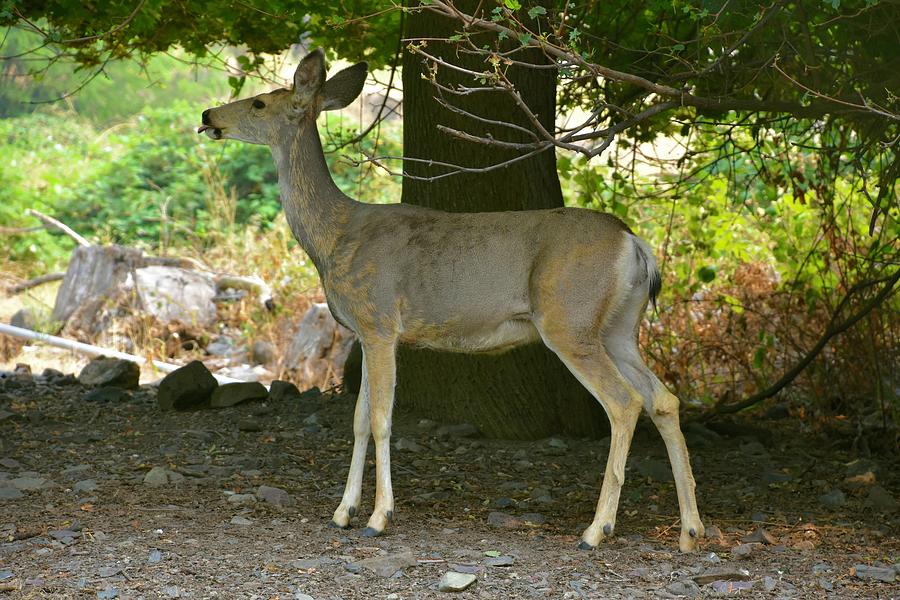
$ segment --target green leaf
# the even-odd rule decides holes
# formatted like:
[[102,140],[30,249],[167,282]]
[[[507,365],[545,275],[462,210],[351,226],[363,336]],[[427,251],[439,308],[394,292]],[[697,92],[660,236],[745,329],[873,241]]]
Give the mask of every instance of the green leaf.
[[504,4],[509,10],[515,11],[521,8],[521,4],[520,4],[519,0],[504,0]]
[[713,266],[706,265],[699,268],[698,271],[698,276],[703,283],[708,283],[714,280],[717,272],[717,267]]
[[680,43],[676,44],[672,47],[673,51],[682,51],[685,49],[685,45]]
[[504,31],[500,31],[498,35],[498,39],[502,41],[508,38],[508,34],[506,30],[502,30]]
[[503,554],[499,551],[495,550],[484,551],[484,555],[488,557],[498,557],[502,555]]
[[542,6],[534,6],[528,10],[527,14],[531,19],[535,19],[539,16],[545,15],[547,13],[546,9]]
[[527,34],[520,34],[518,37],[519,43],[523,46],[527,45],[531,40],[533,35],[525,33]]

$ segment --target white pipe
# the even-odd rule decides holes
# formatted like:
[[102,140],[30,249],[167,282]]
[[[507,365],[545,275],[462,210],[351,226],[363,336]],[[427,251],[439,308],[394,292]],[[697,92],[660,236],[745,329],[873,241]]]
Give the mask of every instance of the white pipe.
[[[96,346],[27,329],[0,323],[0,334],[38,342],[84,354],[93,357],[104,356],[132,361],[140,365],[146,364],[148,360],[142,357]],[[149,360],[152,366],[162,372],[169,373],[183,366],[155,360]],[[212,374],[219,383],[226,383],[239,382],[240,380],[220,375]]]

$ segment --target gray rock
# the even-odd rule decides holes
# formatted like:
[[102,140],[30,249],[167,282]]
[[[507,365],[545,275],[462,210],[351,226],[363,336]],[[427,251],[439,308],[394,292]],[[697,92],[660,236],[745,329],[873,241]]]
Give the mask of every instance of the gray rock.
[[657,482],[665,482],[672,481],[673,477],[670,465],[666,462],[650,459],[638,460],[634,466],[640,475]]
[[260,382],[235,382],[220,385],[213,391],[210,402],[210,406],[214,408],[221,408],[233,406],[240,403],[251,400],[261,400],[267,398],[269,394],[268,390]]
[[408,438],[400,438],[394,443],[395,448],[399,451],[406,451],[416,453],[423,451],[423,447],[414,441]]
[[713,525],[705,526],[705,537],[712,540],[716,541],[721,542],[724,538],[722,531],[717,526]]
[[257,490],[256,495],[259,500],[278,507],[286,507],[293,504],[293,498],[289,493],[282,489],[274,487],[262,485]]
[[244,526],[248,526],[252,525],[252,521],[244,517],[240,516],[234,516],[230,521],[231,525]]
[[237,424],[239,431],[254,432],[262,431],[263,425],[259,418],[252,417],[243,417],[238,419]]
[[777,539],[769,532],[764,527],[760,527],[750,534],[743,537],[742,541],[746,543],[760,543],[769,545],[773,545],[777,544]]
[[163,556],[161,551],[157,549],[152,549],[148,556],[148,564],[156,564],[162,561]]
[[84,385],[97,386],[112,386],[127,389],[139,389],[140,367],[134,362],[126,360],[102,356],[92,360],[84,367],[78,376],[78,381]]
[[160,382],[157,399],[159,407],[164,410],[181,410],[201,407],[207,405],[218,383],[202,362],[195,360],[182,367],[170,373]]
[[683,596],[692,598],[700,596],[700,588],[693,580],[688,579],[686,580],[673,582],[667,585],[665,589],[671,594],[678,596]]
[[216,295],[216,287],[211,277],[202,272],[174,267],[162,266],[150,266],[136,269],[134,273],[135,286],[142,308],[164,323],[176,322],[207,327],[215,323],[217,315],[214,299]]
[[535,488],[531,493],[531,500],[538,503],[544,504],[548,504],[553,502],[552,496],[549,490],[545,488]]
[[101,591],[97,592],[97,600],[113,600],[119,596],[119,591],[113,587],[109,587]]
[[568,449],[568,446],[564,440],[554,437],[546,439],[546,443],[548,447],[557,449],[566,450]]
[[35,329],[37,321],[35,314],[30,308],[22,308],[15,312],[10,319],[10,325],[17,327],[31,330]]
[[441,426],[436,430],[435,435],[440,438],[450,437],[469,438],[478,437],[480,434],[479,430],[474,425],[467,423],[461,423],[463,424],[447,425]]
[[857,564],[852,569],[851,573],[858,579],[873,581],[879,581],[887,583],[893,583],[897,578],[897,573],[893,567],[887,567],[873,566],[862,564]]
[[383,577],[391,577],[398,571],[406,567],[417,566],[417,561],[410,551],[400,553],[374,557],[362,560],[356,563],[362,568],[372,571],[376,576]]
[[14,487],[10,486],[0,486],[0,501],[12,500],[16,500],[22,498],[23,496],[22,492]]
[[258,364],[267,365],[275,362],[276,354],[274,346],[269,342],[261,340],[255,340],[251,347],[251,358],[254,364]]
[[500,512],[490,512],[488,515],[487,520],[489,524],[497,527],[501,527],[510,529],[514,529],[522,526],[522,521],[508,514]]
[[20,462],[15,459],[9,457],[5,457],[0,460],[0,466],[10,469],[20,469],[22,466]]
[[[506,497],[500,497],[495,499],[492,503],[494,507],[499,508],[507,508],[515,505],[515,501],[513,499]],[[490,523],[490,516],[489,521]]]
[[104,386],[89,391],[84,395],[83,400],[87,402],[121,402],[131,400],[131,394],[123,388],[114,386]]
[[8,483],[13,487],[21,491],[35,491],[48,486],[48,482],[45,478],[28,476],[24,476],[9,480]]
[[227,337],[219,336],[212,340],[205,348],[207,355],[222,357],[228,357],[236,353],[237,349],[233,340]]
[[298,591],[294,593],[293,600],[316,600],[311,596],[309,595],[299,591]]
[[488,567],[505,567],[512,566],[515,561],[514,557],[507,555],[501,555],[503,556],[491,557],[487,557],[483,562],[484,565]]
[[320,568],[325,565],[328,561],[321,558],[305,559],[297,559],[290,562],[292,568],[303,570],[316,569]]
[[95,491],[97,489],[98,485],[96,481],[92,479],[87,479],[76,482],[73,488],[73,492],[78,493],[87,493]]
[[835,488],[830,491],[817,497],[818,501],[825,506],[832,509],[840,508],[842,506],[846,503],[846,497],[843,491],[837,488]]
[[534,525],[541,525],[546,523],[546,518],[539,513],[533,512],[528,513],[524,513],[519,517],[523,522]]
[[746,581],[750,580],[750,573],[745,569],[736,570],[722,569],[710,569],[692,577],[692,580],[699,585],[706,585],[715,581]]
[[174,472],[164,467],[157,466],[148,471],[143,480],[143,483],[151,487],[159,487],[173,483],[179,483],[184,480],[184,476],[179,473]]
[[175,585],[168,585],[163,587],[162,591],[163,595],[169,598],[181,598],[181,591],[179,587]]
[[770,592],[774,591],[777,586],[778,582],[776,579],[770,576],[764,576],[762,580],[762,584],[763,588],[766,592]]
[[269,395],[269,399],[273,401],[281,401],[296,400],[300,398],[301,394],[298,388],[292,382],[280,380],[275,380],[270,384]]
[[732,548],[731,552],[733,557],[740,559],[749,557],[753,553],[754,549],[754,544],[742,543]]
[[477,581],[477,577],[473,574],[460,573],[452,571],[447,571],[441,578],[438,584],[438,590],[442,592],[460,592],[467,589]]
[[247,505],[255,504],[258,500],[254,494],[233,494],[228,497],[228,502],[232,504],[240,506]]
[[867,506],[880,513],[892,513],[898,510],[898,501],[885,489],[879,485],[875,485],[870,488],[868,496],[865,502]]

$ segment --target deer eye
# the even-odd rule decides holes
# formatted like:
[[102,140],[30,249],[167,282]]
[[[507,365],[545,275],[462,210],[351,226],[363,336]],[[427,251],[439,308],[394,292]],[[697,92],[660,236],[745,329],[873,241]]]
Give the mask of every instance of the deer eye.
[[252,105],[254,108],[259,109],[265,108],[265,103],[258,99],[253,101]]

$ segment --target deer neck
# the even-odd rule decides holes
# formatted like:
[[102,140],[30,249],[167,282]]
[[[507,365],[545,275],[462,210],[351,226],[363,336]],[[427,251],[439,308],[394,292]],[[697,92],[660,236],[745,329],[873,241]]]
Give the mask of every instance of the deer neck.
[[342,193],[332,179],[328,169],[318,132],[314,122],[307,122],[292,131],[285,131],[281,139],[271,147],[277,170],[282,203],[290,229],[301,246],[310,257],[322,276],[328,267],[333,251],[354,207],[357,203]]

